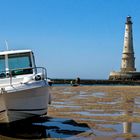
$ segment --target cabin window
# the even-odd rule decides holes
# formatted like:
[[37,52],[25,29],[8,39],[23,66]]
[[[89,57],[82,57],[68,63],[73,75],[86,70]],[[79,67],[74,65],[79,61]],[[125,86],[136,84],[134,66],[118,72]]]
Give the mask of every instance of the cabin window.
[[3,55],[1,56],[0,57],[0,72],[5,71],[5,56]]
[[5,68],[5,57],[6,56],[2,55],[0,57],[0,78],[5,78],[6,77]]
[[12,73],[12,75],[15,75],[28,74],[32,73],[32,68],[31,70],[32,65],[31,60],[30,53],[18,53],[16,54],[9,54],[8,57],[8,61],[9,69],[12,70],[13,70]]

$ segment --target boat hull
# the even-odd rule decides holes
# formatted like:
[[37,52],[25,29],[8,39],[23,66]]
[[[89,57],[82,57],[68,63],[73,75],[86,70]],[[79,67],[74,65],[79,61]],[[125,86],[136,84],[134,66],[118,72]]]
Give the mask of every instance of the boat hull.
[[2,122],[6,123],[7,122],[11,122],[28,118],[30,117],[39,116],[47,113],[47,111],[48,105],[51,99],[50,98],[49,87],[47,86],[32,88],[24,90],[19,90],[14,92],[8,93],[0,94],[0,123]]

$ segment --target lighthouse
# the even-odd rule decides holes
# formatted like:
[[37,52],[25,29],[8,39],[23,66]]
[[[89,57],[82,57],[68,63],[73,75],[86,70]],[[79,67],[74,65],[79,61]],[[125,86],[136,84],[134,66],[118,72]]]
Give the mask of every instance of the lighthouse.
[[121,63],[121,67],[119,72],[114,72],[116,71],[110,72],[109,79],[110,80],[140,80],[140,72],[137,72],[135,66],[135,60],[133,44],[133,39],[132,24],[133,24],[130,16],[128,16],[126,17],[125,28],[124,38],[123,49]]
[[122,57],[121,67],[121,71],[123,72],[136,71],[135,64],[134,50],[133,45],[133,38],[132,27],[132,23],[131,18],[129,15],[126,19],[125,27],[124,42]]

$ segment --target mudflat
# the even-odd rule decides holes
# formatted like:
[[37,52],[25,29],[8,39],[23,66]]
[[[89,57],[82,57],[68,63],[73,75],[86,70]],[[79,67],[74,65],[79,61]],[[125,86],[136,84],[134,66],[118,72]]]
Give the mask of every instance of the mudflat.
[[74,120],[75,122],[83,124],[87,124],[89,128],[87,131],[80,133],[68,138],[71,139],[86,139],[103,140],[107,139],[108,140],[133,140],[140,139],[140,86],[80,86],[76,87],[66,86],[55,86],[51,88],[52,92],[52,103],[49,107],[48,114],[49,117],[62,118]]
[[0,124],[0,140],[14,140],[27,139],[50,140],[61,140],[59,139],[66,140],[140,140],[140,86],[79,86],[75,87],[69,86],[51,86],[52,98],[52,102],[48,110],[48,114],[40,117],[28,120],[13,123],[8,127],[4,125]]

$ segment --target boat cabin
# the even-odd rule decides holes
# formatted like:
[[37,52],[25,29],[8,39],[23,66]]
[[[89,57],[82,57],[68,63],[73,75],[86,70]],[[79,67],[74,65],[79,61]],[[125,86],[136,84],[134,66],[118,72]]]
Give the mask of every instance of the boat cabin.
[[0,78],[7,78],[11,76],[13,77],[14,76],[29,74],[33,74],[33,68],[35,68],[35,62],[33,52],[30,50],[14,50],[12,51],[6,51],[0,52]]

